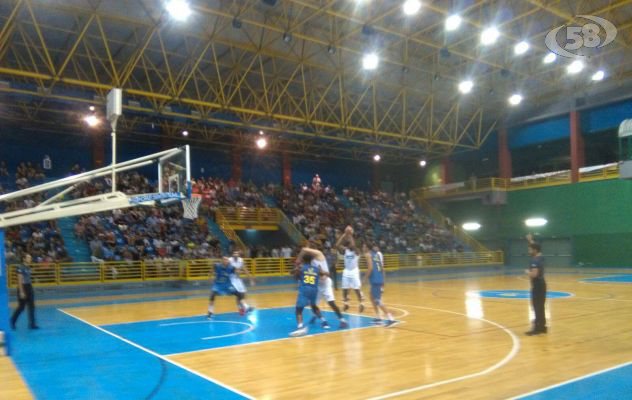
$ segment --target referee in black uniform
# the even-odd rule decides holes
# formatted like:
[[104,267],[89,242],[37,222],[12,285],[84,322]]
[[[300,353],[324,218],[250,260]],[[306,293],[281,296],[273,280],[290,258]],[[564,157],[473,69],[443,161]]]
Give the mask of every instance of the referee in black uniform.
[[18,266],[17,272],[18,286],[18,306],[12,315],[11,320],[11,328],[15,330],[17,320],[26,306],[28,306],[29,329],[39,329],[35,322],[35,312],[34,293],[32,283],[31,269],[30,265],[32,261],[32,257],[27,253],[23,258],[22,264]]
[[531,260],[529,268],[524,271],[530,277],[531,283],[531,301],[535,316],[534,327],[529,331],[525,334],[530,336],[547,333],[545,310],[545,304],[547,287],[544,277],[544,262],[541,250],[541,246],[533,240],[533,236],[529,233],[526,238],[528,243]]

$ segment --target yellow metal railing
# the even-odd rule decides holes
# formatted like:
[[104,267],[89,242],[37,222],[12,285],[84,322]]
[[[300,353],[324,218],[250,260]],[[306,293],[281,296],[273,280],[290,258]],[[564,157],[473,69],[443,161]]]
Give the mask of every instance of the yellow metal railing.
[[218,225],[228,239],[232,241],[238,246],[241,251],[245,251],[246,247],[242,240],[236,233],[232,226],[224,215],[220,208],[216,212],[216,221]]
[[475,252],[489,252],[489,250],[474,238],[466,233],[462,228],[448,221],[448,219],[438,210],[422,197],[412,192],[412,197],[426,210],[433,220],[445,229]]
[[307,241],[303,235],[290,220],[281,210],[278,210],[279,222],[279,226],[285,233],[289,235],[293,242],[303,246]]
[[[449,185],[416,188],[410,192],[416,197],[427,199],[465,194],[494,191],[492,190],[506,191],[530,189],[570,184],[571,180],[570,171],[565,171],[557,174],[541,177],[527,178],[518,180],[514,180],[502,178],[485,178],[468,180],[454,185]],[[614,179],[619,178],[619,169],[618,165],[613,165],[605,168],[580,173],[579,182],[586,182],[599,180]]]
[[580,179],[579,177],[580,182],[592,181],[599,180],[614,179],[619,178],[619,165],[613,165],[606,168],[592,171],[584,172],[580,173]]
[[[220,259],[203,259],[199,260],[183,260],[161,261],[154,260],[142,261],[90,263],[52,263],[31,265],[34,286],[57,286],[149,281],[196,280],[208,279],[212,266]],[[504,254],[500,251],[484,251],[486,252],[455,253],[384,254],[385,269],[392,270],[422,268],[434,268],[458,266],[494,265],[504,264]],[[262,277],[287,276],[292,271],[294,259],[290,258],[246,258],[244,263],[255,276]],[[9,286],[15,288],[17,284],[17,265],[9,265]],[[366,269],[366,263],[363,256],[360,263],[360,269]]]
[[220,207],[219,210],[225,219],[226,222],[232,225],[278,225],[280,220],[279,210],[272,208],[258,208],[236,207]]
[[219,207],[216,212],[216,219],[219,225],[229,239],[234,240],[243,250],[245,247],[242,242],[234,231],[240,229],[245,229],[245,227],[259,227],[263,229],[270,226],[278,227],[284,230],[296,244],[303,244],[307,241],[301,233],[280,209],[272,208],[223,207]]

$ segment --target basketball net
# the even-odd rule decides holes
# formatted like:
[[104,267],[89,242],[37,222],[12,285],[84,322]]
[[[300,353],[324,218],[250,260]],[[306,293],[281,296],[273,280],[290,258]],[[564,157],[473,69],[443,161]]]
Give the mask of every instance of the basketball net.
[[202,200],[202,195],[196,194],[192,194],[190,198],[185,198],[182,202],[183,206],[184,214],[183,213],[184,218],[193,220],[198,218],[198,211],[200,204]]

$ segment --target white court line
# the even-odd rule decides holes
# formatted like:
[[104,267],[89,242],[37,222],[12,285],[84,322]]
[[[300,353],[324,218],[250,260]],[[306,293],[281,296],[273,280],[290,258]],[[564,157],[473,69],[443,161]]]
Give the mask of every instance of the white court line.
[[[403,313],[401,314],[403,315],[395,316],[394,317],[395,320],[407,317],[410,313],[406,310],[394,307],[388,304],[383,304],[385,305],[390,309],[397,310]],[[344,314],[352,315],[361,317],[370,318],[371,318],[371,316],[341,311]],[[352,300],[348,302],[351,304],[359,304],[356,300]],[[406,321],[400,321],[399,322],[403,323]],[[366,307],[372,307],[372,305],[370,305]]]
[[620,368],[632,365],[632,361],[624,363],[617,365],[601,370],[588,374],[584,375],[556,384],[540,389],[508,399],[509,400],[514,400],[519,399],[539,393],[558,387],[562,386],[578,381],[611,371]]
[[234,336],[244,334],[249,332],[253,330],[254,329],[254,325],[248,323],[232,321],[210,321],[208,322],[223,323],[231,323],[235,324],[246,325],[247,327],[246,329],[241,331],[228,334],[221,335],[215,336],[210,336],[201,338],[201,340],[209,340],[222,338]]
[[482,371],[441,381],[436,382],[411,388],[396,392],[391,393],[384,395],[373,397],[367,400],[380,400],[399,396],[414,392],[428,389],[443,385],[457,382],[482,376],[490,373],[503,366],[513,359],[520,349],[520,342],[517,336],[510,330],[502,325],[486,319],[469,317],[465,314],[447,310],[420,306],[395,304],[404,307],[410,307],[448,313],[467,317],[467,318],[479,320],[495,326],[502,330],[509,335],[512,340],[512,349],[502,360]]
[[228,337],[244,334],[253,330],[254,326],[248,323],[237,321],[206,320],[204,321],[191,321],[175,323],[159,324],[158,327],[174,326],[181,325],[194,324],[207,323],[205,324],[218,323],[225,323],[229,324],[244,325],[248,327],[244,330],[237,332],[221,335],[205,337],[202,337],[201,340],[209,340]]
[[322,336],[322,335],[357,331],[372,328],[381,328],[386,329],[381,325],[370,325],[361,327],[344,329],[342,330],[327,331],[318,333],[295,337],[287,337],[275,339],[258,341],[254,342],[236,344],[222,347],[218,347],[175,353],[168,354],[165,356],[175,356],[179,355],[196,353],[200,352],[220,350],[237,347],[242,347],[246,346],[262,344],[288,340],[294,340],[312,337]]
[[175,361],[169,359],[164,356],[157,353],[120,336],[82,319],[59,308],[57,310],[69,316],[94,328],[100,331],[120,340],[149,354],[154,356],[166,362],[176,366],[204,379],[215,384],[242,396],[249,399],[255,399],[255,398],[240,391],[228,385],[222,383],[210,377],[189,368]]

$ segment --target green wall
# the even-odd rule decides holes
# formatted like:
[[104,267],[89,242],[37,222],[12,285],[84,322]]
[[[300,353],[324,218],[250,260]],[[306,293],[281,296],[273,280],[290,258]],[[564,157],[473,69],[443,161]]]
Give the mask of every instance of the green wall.
[[482,224],[482,228],[472,236],[483,241],[503,241],[524,237],[528,230],[523,221],[530,217],[545,217],[549,223],[543,228],[530,228],[534,232],[544,238],[558,237],[571,238],[573,249],[573,263],[589,263],[596,266],[632,266],[632,182],[615,179],[611,180],[535,189],[507,192],[507,204],[498,206],[484,205],[478,200],[445,203],[440,205],[440,209],[456,223],[460,224],[467,221],[476,221]]

